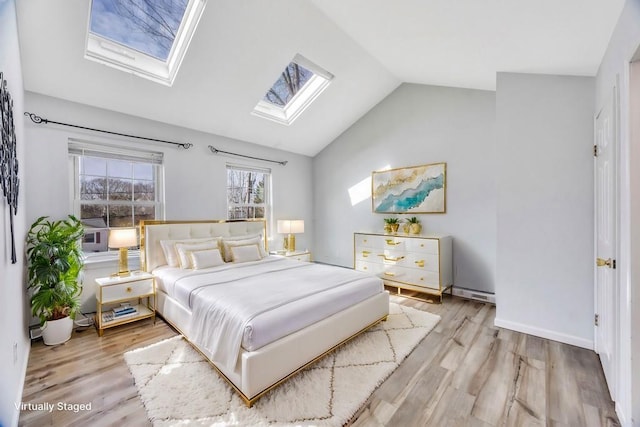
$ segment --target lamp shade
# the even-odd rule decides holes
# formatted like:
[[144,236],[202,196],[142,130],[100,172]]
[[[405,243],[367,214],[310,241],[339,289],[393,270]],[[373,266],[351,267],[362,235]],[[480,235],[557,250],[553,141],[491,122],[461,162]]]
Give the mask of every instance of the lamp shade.
[[295,234],[304,233],[304,220],[277,220],[277,232],[283,234]]
[[291,220],[278,220],[277,223],[277,232],[281,234],[289,234],[291,229]]
[[304,221],[302,220],[292,220],[291,223],[291,229],[290,233],[295,234],[304,233]]
[[127,248],[139,245],[138,244],[137,234],[135,228],[124,228],[122,229],[114,229],[110,230],[108,241],[108,246],[111,248]]

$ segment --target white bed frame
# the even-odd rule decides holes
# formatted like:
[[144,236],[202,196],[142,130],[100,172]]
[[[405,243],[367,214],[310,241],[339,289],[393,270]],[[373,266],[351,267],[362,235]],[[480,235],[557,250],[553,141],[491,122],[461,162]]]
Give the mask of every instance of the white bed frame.
[[[231,371],[222,364],[216,362],[207,351],[197,346],[190,338],[194,335],[190,329],[191,311],[163,292],[158,291],[156,305],[158,313],[184,336],[188,341],[210,361],[213,366],[231,385],[249,407],[265,393],[336,348],[387,317],[389,308],[389,293],[383,292],[333,315],[327,318],[254,351],[241,350],[235,369]],[[218,220],[214,221],[142,221],[140,226],[142,267],[145,271],[152,272],[156,267],[166,264],[159,240],[187,239],[207,237],[248,235],[261,233],[265,238],[265,246],[267,250],[266,229],[266,222],[262,220],[249,220],[235,221]]]

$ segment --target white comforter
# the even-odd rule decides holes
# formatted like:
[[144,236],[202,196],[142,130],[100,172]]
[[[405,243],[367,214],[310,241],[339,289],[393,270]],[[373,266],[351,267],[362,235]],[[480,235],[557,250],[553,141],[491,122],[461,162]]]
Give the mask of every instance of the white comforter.
[[[164,288],[184,305],[192,310],[191,338],[198,346],[207,351],[212,360],[234,369],[242,345],[248,350],[254,350],[267,343],[321,320],[384,290],[380,279],[353,270],[331,266],[301,262],[279,257],[269,257],[260,262],[229,265],[209,270],[193,271],[179,274],[177,280],[167,280],[167,274],[162,280]],[[252,340],[253,331],[258,331],[259,340]]]

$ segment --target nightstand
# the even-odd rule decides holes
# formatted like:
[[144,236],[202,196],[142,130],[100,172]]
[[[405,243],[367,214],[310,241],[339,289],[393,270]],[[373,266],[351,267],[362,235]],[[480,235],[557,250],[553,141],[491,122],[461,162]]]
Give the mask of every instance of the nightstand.
[[271,252],[271,254],[283,256],[300,261],[312,262],[311,261],[311,253],[307,250],[300,250],[302,251],[286,252]]
[[[145,272],[135,272],[130,275],[122,277],[118,276],[98,278],[95,281],[97,285],[96,292],[97,306],[95,322],[99,337],[103,335],[104,329],[148,318],[153,318],[155,323],[155,281],[153,275]],[[119,317],[111,315],[113,308],[121,307],[123,303],[129,303],[131,307],[135,308],[135,312],[125,314]]]

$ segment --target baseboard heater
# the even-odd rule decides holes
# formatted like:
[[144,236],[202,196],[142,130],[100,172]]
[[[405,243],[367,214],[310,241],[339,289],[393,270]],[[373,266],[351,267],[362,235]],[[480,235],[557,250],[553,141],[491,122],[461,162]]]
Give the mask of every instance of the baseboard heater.
[[456,296],[469,299],[474,300],[495,304],[495,294],[479,291],[462,288],[459,288],[454,286],[452,292],[454,296]]

